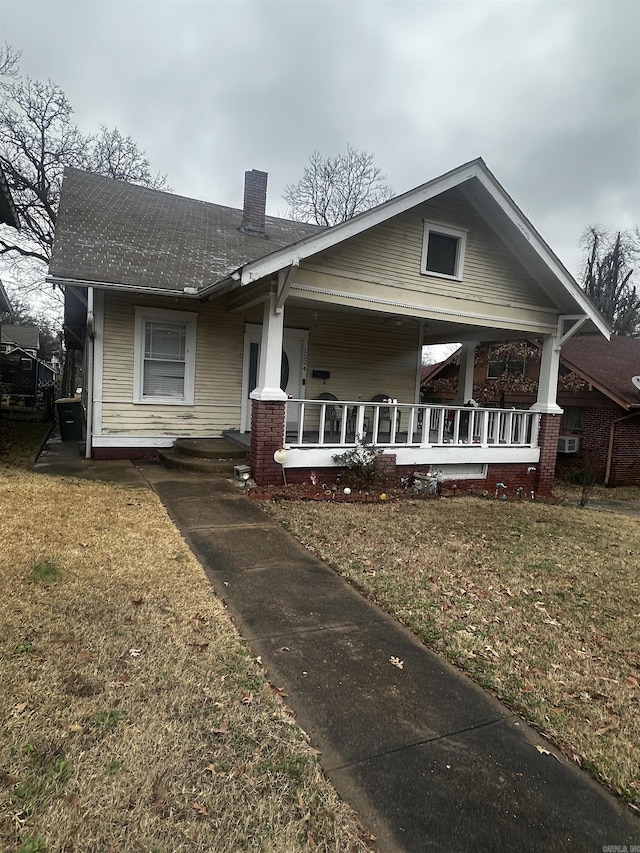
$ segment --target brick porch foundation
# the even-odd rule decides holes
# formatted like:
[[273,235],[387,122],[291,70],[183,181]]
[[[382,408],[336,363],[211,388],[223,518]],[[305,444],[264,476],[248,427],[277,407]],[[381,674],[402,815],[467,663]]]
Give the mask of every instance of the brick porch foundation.
[[260,485],[273,484],[279,484],[283,482],[282,468],[273,458],[274,452],[283,446],[285,435],[285,416],[286,406],[285,402],[275,401],[264,401],[252,400],[250,459],[250,465],[253,479]]

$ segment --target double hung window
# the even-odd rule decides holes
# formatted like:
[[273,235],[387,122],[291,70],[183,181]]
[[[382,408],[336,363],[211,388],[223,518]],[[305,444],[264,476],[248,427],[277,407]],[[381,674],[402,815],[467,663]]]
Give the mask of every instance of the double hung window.
[[134,402],[141,403],[173,404],[194,405],[195,367],[196,314],[186,312],[158,309],[149,309],[137,307],[136,314]]

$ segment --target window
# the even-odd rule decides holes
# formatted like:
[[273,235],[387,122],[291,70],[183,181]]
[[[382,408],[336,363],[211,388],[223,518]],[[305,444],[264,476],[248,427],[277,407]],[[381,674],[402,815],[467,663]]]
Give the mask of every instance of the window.
[[462,280],[463,265],[466,242],[466,231],[448,226],[425,221],[421,270],[423,274]]
[[134,375],[134,402],[139,403],[186,405],[194,405],[195,367],[196,314],[178,311],[136,307]]
[[579,407],[565,407],[563,416],[562,433],[571,435],[582,434],[583,430],[584,413],[584,409]]
[[510,373],[516,375],[524,375],[525,371],[525,359],[520,355],[509,354],[506,350],[508,349],[508,344],[489,346],[487,374],[487,379],[498,379],[505,373]]

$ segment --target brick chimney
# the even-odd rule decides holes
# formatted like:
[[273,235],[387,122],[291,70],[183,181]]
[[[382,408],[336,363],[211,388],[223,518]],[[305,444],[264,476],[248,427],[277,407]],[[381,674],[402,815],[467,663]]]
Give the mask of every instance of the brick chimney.
[[258,170],[245,171],[243,218],[240,230],[245,233],[256,236],[266,236],[265,222],[266,195],[268,174]]

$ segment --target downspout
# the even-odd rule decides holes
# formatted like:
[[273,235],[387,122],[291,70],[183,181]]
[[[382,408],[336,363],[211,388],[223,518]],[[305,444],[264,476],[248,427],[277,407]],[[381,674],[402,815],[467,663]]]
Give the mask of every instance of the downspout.
[[603,485],[608,486],[610,477],[612,462],[615,432],[616,425],[622,422],[637,416],[640,414],[640,410],[621,417],[613,421],[610,426],[609,441],[605,476]]
[[85,458],[90,459],[92,455],[93,407],[93,392],[94,352],[94,337],[95,333],[94,310],[94,288],[89,286],[87,298],[87,320],[86,324],[87,338],[87,362],[86,366],[87,376],[87,405],[86,428]]

